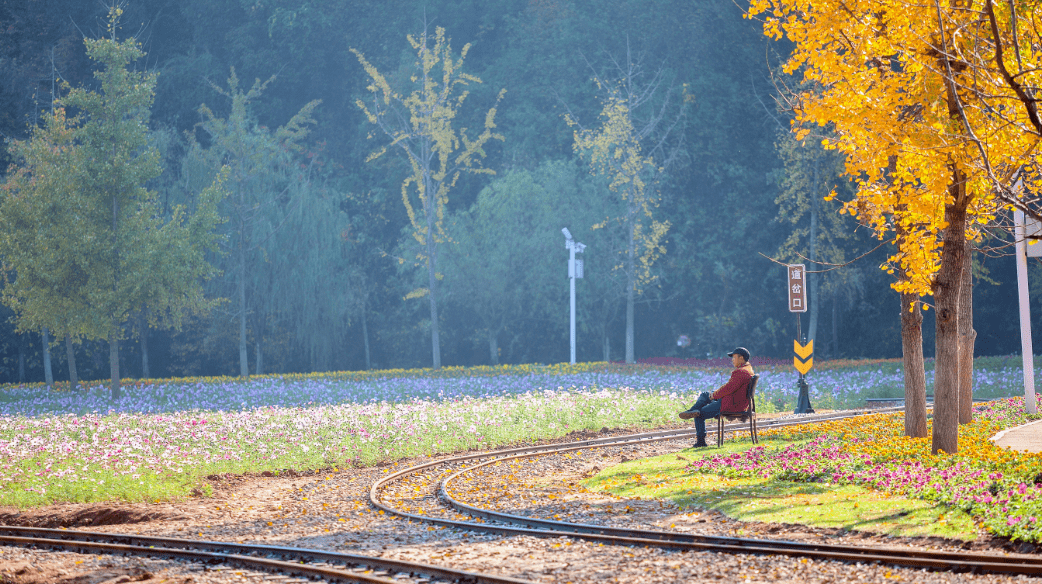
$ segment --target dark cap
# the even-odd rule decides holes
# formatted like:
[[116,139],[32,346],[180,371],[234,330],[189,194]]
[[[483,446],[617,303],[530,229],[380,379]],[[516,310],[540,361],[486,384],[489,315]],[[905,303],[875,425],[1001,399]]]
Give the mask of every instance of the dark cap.
[[736,354],[741,355],[747,362],[750,360],[751,356],[749,351],[743,347],[737,347],[731,352],[727,354],[730,357]]

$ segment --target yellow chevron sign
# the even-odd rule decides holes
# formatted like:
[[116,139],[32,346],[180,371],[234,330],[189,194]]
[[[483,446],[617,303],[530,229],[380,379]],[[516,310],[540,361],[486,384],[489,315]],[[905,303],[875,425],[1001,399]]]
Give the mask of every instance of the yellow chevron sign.
[[806,359],[812,355],[813,351],[813,343],[814,343],[813,339],[808,341],[807,345],[801,345],[798,341],[794,340],[794,351],[798,357],[802,359]]
[[813,366],[813,340],[808,341],[807,345],[801,345],[798,341],[794,340],[794,350],[795,354],[794,361],[794,366],[800,373],[805,375]]

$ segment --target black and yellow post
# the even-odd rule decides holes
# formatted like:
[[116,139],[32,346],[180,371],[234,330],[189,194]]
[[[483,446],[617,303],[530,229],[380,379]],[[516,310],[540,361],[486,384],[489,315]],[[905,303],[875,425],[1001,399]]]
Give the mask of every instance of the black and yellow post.
[[801,344],[803,338],[800,320],[800,314],[807,311],[808,301],[805,264],[793,264],[787,266],[789,310],[797,315],[797,338],[794,342],[794,365],[800,375],[797,384],[799,393],[795,413],[814,413],[809,397],[809,387],[804,377],[813,365],[813,339],[809,340],[806,345]]
[[800,344],[799,341],[794,340],[794,365],[799,374],[797,385],[799,390],[797,403],[794,413],[814,413],[809,397],[809,386],[806,381],[805,376],[813,366],[813,338],[804,345]]

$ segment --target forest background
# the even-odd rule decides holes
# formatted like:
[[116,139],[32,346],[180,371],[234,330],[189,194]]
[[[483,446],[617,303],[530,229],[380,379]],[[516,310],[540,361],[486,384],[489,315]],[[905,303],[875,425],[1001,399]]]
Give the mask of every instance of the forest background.
[[[409,162],[391,152],[367,163],[369,154],[385,144],[357,105],[371,81],[352,48],[389,78],[407,76],[417,56],[405,36],[443,26],[456,52],[470,42],[463,71],[478,78],[454,124],[480,130],[491,107],[502,139],[486,143],[482,166],[496,174],[464,174],[448,195],[437,294],[442,365],[555,362],[568,359],[568,283],[563,226],[585,245],[585,278],[577,281],[579,361],[622,360],[625,342],[625,277],[615,266],[623,247],[610,219],[620,215],[619,198],[577,150],[571,120],[594,127],[605,103],[595,78],[615,79],[620,68],[639,62],[638,85],[658,81],[658,89],[637,117],[668,111],[672,162],[650,187],[655,192],[654,219],[669,225],[634,308],[634,356],[718,357],[740,344],[756,355],[787,358],[796,334],[796,317],[787,311],[785,269],[765,257],[806,264],[798,255],[840,265],[878,246],[868,230],[837,210],[851,190],[835,152],[825,152],[813,138],[797,144],[789,131],[790,115],[775,100],[785,44],[772,43],[733,1],[555,0],[356,2],[326,0],[137,0],[124,6],[121,35],[137,37],[148,56],[136,66],[159,74],[149,130],[165,171],[149,184],[166,210],[193,203],[216,172],[217,120],[234,118],[233,95],[276,76],[242,108],[244,143],[256,144],[248,204],[225,201],[222,235],[231,242],[235,229],[247,229],[251,252],[244,270],[250,373],[431,366],[430,316],[423,290],[427,279],[400,190]],[[25,139],[50,105],[58,80],[86,88],[95,83],[82,38],[101,35],[108,6],[64,0],[0,1],[0,131],[6,139]],[[899,297],[880,267],[888,250],[884,247],[845,267],[815,277],[803,329],[816,337],[816,358],[900,357]],[[240,371],[237,255],[229,249],[210,258],[224,275],[206,283],[208,297],[228,300],[187,319],[180,330],[151,328],[144,313],[125,329],[121,370],[128,376],[234,375]],[[974,296],[978,356],[1019,352],[1013,257],[977,253]],[[0,316],[0,381],[43,380],[41,335],[17,332],[8,308]],[[108,343],[84,340],[75,348],[81,379],[107,377]],[[317,100],[301,152],[272,148],[276,131]],[[925,355],[933,354],[932,311],[923,324]],[[64,351],[51,350],[56,379],[65,379]],[[1035,293],[1034,331],[1042,326]],[[677,346],[680,334],[692,339],[687,347]],[[838,201],[822,200],[835,187]],[[0,169],[13,162],[4,152]],[[1033,284],[1042,272],[1033,265]]]

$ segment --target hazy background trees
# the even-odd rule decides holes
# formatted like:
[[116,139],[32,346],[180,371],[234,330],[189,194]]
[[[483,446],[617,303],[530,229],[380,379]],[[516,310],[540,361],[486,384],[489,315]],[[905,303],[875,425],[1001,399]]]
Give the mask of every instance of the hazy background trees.
[[[220,209],[223,250],[208,257],[224,274],[205,285],[208,299],[225,299],[204,314],[191,314],[180,331],[124,324],[123,371],[136,377],[146,340],[152,376],[431,366],[430,306],[405,297],[430,279],[398,264],[414,231],[402,201],[401,184],[412,171],[405,158],[386,155],[367,163],[376,142],[366,138],[375,129],[355,104],[372,81],[349,49],[356,48],[388,78],[408,79],[418,55],[404,36],[443,26],[457,52],[469,42],[464,71],[478,78],[452,125],[483,129],[490,108],[503,141],[490,143],[481,165],[496,175],[461,175],[444,207],[445,241],[435,274],[441,363],[558,362],[568,358],[566,253],[560,228],[567,226],[586,249],[586,278],[577,282],[579,360],[624,359],[626,351],[626,276],[614,267],[627,242],[612,230],[592,228],[624,213],[620,199],[577,153],[565,112],[592,126],[605,106],[593,73],[611,71],[629,50],[685,92],[688,107],[677,137],[686,163],[669,168],[657,185],[655,220],[669,223],[663,252],[649,268],[653,280],[634,301],[633,356],[716,357],[740,343],[759,355],[789,356],[796,320],[786,311],[783,270],[759,254],[791,260],[797,252],[837,264],[852,259],[879,243],[810,194],[845,187],[831,161],[780,134],[771,69],[785,57],[730,0],[694,2],[627,0],[544,0],[395,2],[183,0],[136,0],[124,6],[124,34],[138,37],[147,56],[133,66],[158,74],[149,127],[164,172],[149,183],[164,217],[179,203],[191,212],[225,156],[216,122],[236,117],[234,101],[214,90],[245,93],[255,79],[270,80],[248,104],[240,133],[263,163],[244,176],[243,199],[235,199],[235,176],[228,177],[229,198]],[[98,5],[54,0],[28,3],[0,1],[0,21],[13,32],[0,38],[0,129],[7,138],[28,138],[49,107],[52,69],[73,87],[98,88],[81,38],[102,33],[106,9]],[[830,357],[895,357],[901,354],[899,298],[879,266],[883,250],[852,266],[823,275],[817,283],[817,346]],[[1016,347],[1012,258],[979,258],[994,284],[978,280],[975,304],[978,353],[1013,353]],[[40,326],[17,333],[13,322],[0,321],[0,381],[34,380],[44,379]],[[81,378],[108,376],[108,344],[86,340],[74,347]],[[249,220],[250,262],[241,272],[234,246],[239,206]],[[306,111],[308,132],[280,145],[277,129]],[[57,378],[65,379],[69,352],[52,351]],[[923,326],[926,355],[933,355],[932,310]],[[679,334],[691,336],[691,347],[676,346]],[[241,87],[227,83],[233,66]]]

